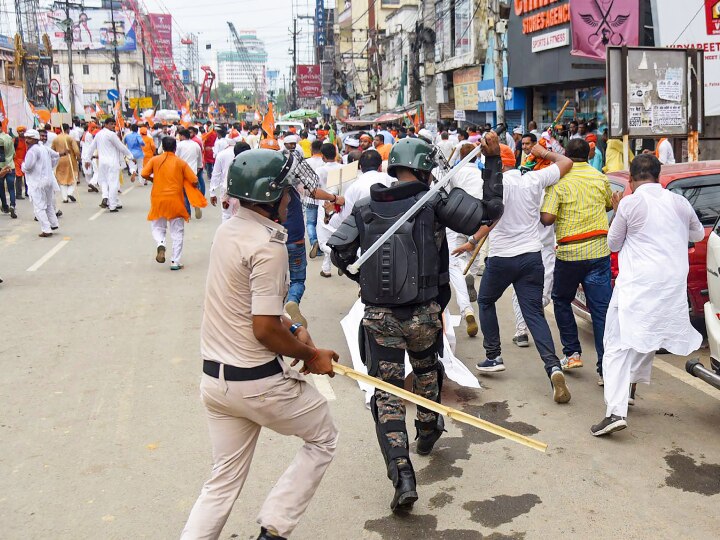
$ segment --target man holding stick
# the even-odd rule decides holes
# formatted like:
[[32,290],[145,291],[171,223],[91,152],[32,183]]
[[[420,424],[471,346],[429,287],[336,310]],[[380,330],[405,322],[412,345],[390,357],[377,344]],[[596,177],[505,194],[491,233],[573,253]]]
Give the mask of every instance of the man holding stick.
[[544,314],[542,301],[544,277],[544,268],[541,253],[542,245],[538,229],[540,205],[545,188],[554,184],[573,167],[572,161],[537,144],[532,149],[532,155],[553,162],[549,167],[521,175],[520,171],[515,168],[515,155],[507,145],[500,145],[496,134],[490,132],[481,140],[486,158],[500,156],[502,162],[504,214],[492,229],[484,225],[465,244],[454,251],[456,255],[472,250],[477,242],[486,235],[490,234],[490,249],[478,296],[481,329],[483,334],[483,345],[486,351],[486,359],[475,366],[482,373],[505,371],[501,352],[500,335],[495,304],[510,285],[514,287],[522,313],[542,359],[553,387],[553,398],[558,403],[567,403],[571,397],[558,359],[555,354],[552,336]]

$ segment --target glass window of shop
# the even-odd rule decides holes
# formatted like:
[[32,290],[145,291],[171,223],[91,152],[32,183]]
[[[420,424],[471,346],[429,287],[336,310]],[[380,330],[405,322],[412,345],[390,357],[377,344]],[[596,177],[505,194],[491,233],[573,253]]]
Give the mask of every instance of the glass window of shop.
[[552,123],[566,100],[571,101],[565,113],[564,120],[568,121],[574,117],[580,120],[596,120],[598,126],[605,126],[607,122],[607,101],[603,80],[601,84],[579,88],[556,87],[544,88],[533,93],[533,103],[534,119],[540,126],[545,127]]

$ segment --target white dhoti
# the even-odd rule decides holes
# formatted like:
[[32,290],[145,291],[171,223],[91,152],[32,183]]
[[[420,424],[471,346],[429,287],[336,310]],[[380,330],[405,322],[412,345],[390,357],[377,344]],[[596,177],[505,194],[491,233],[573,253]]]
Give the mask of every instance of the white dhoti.
[[115,162],[106,162],[100,161],[98,169],[98,180],[102,193],[102,197],[108,199],[108,206],[111,210],[116,208],[120,202],[118,193],[120,182],[120,167]]
[[170,230],[170,234],[173,244],[173,252],[171,262],[173,264],[180,264],[182,253],[184,237],[184,219],[180,217],[172,219],[160,218],[151,222],[152,234],[157,246],[166,246],[166,238],[168,226]]
[[[543,307],[546,307],[551,301],[551,296],[553,284],[554,267],[556,258],[554,245],[552,246],[543,246],[541,252],[544,268],[544,274],[543,297],[542,296]],[[515,291],[513,290],[512,298],[513,306],[516,322],[516,331],[515,336],[528,335],[529,331],[521,312]]]
[[[475,313],[470,302],[467,284],[463,275],[463,271],[467,263],[463,256],[457,257],[450,255],[449,266],[449,272],[450,282],[455,294],[455,299],[462,316],[464,316],[469,313]],[[449,229],[446,229],[446,236],[450,252],[465,242],[461,235]],[[475,275],[472,267],[468,275]],[[477,258],[473,265],[475,267],[478,263]]]
[[76,184],[74,183],[70,185],[66,185],[60,184],[60,188],[61,194],[63,201],[67,201],[69,196],[73,196],[75,192],[75,188]]
[[53,228],[57,228],[59,224],[56,214],[55,201],[55,184],[42,187],[33,187],[28,189],[29,197],[33,205],[34,214],[40,225],[43,233],[51,233]]

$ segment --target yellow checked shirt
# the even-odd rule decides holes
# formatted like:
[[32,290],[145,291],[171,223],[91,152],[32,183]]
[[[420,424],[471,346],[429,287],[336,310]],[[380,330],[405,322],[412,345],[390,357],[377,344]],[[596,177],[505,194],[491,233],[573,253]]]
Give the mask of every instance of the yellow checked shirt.
[[609,227],[606,211],[611,208],[611,188],[607,177],[585,162],[574,164],[572,170],[556,184],[547,188],[541,212],[556,215],[555,228],[558,243],[557,258],[564,261],[578,261],[600,258],[610,255],[606,235],[592,237],[584,240],[565,243],[561,240],[597,231],[607,231]]

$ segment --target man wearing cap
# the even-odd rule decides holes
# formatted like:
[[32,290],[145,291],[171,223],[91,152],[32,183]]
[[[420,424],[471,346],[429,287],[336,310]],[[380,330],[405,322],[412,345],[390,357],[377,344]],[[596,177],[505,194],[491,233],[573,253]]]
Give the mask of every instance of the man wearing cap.
[[[228,194],[240,202],[238,213],[219,227],[212,242],[201,330],[203,373],[200,390],[207,413],[213,460],[212,472],[191,512],[181,536],[183,540],[218,539],[246,480],[262,428],[268,428],[278,435],[295,436],[304,441],[289,467],[275,483],[260,509],[257,521],[261,528],[258,540],[282,540],[291,535],[310,502],[335,454],[338,436],[327,401],[302,375],[308,373],[332,375],[337,352],[316,348],[307,329],[283,316],[283,302],[288,290],[288,259],[285,247],[287,232],[278,222],[286,222],[293,189],[289,178],[294,156],[264,149],[246,151],[231,167],[228,176]],[[301,373],[291,368],[301,359],[304,363]],[[296,359],[290,365],[283,357]]]
[[15,181],[16,199],[20,200],[24,199],[23,192],[28,196],[27,187],[24,178],[24,174],[21,167],[25,157],[27,149],[26,143],[24,139],[24,135],[28,129],[24,126],[18,126],[16,130],[17,132],[17,137],[14,144],[15,150],[14,158],[13,159],[15,167]]
[[348,154],[352,151],[358,149],[360,145],[360,141],[352,136],[348,136],[343,140],[344,148],[344,153],[342,159],[343,164],[348,164]]
[[32,129],[26,131],[24,135],[27,151],[21,167],[27,184],[29,196],[33,205],[34,213],[41,227],[40,237],[50,237],[59,225],[55,208],[55,191],[57,184],[53,173],[53,169],[60,158],[59,154],[50,148],[44,148],[40,146],[40,133],[36,130]]
[[298,141],[299,143],[299,138],[295,135],[290,134],[284,137],[283,142],[285,148],[291,152],[294,152],[297,147]]
[[[502,162],[504,213],[492,228],[484,226],[469,238],[469,242],[455,250],[454,254],[472,250],[479,240],[489,233],[490,248],[478,295],[480,323],[487,358],[476,365],[481,374],[505,371],[505,366],[501,354],[500,334],[496,310],[496,303],[511,284],[514,288],[521,310],[551,382],[554,402],[567,403],[571,397],[559,360],[555,353],[553,339],[544,312],[542,300],[545,271],[541,254],[542,245],[538,228],[541,201],[545,188],[555,184],[572,169],[572,160],[552,152],[537,144],[532,148],[532,154],[553,163],[548,167],[522,175],[515,167],[515,156],[513,150],[506,145],[500,145],[499,151]],[[497,140],[495,133],[487,133],[483,141],[485,145],[490,140]]]

